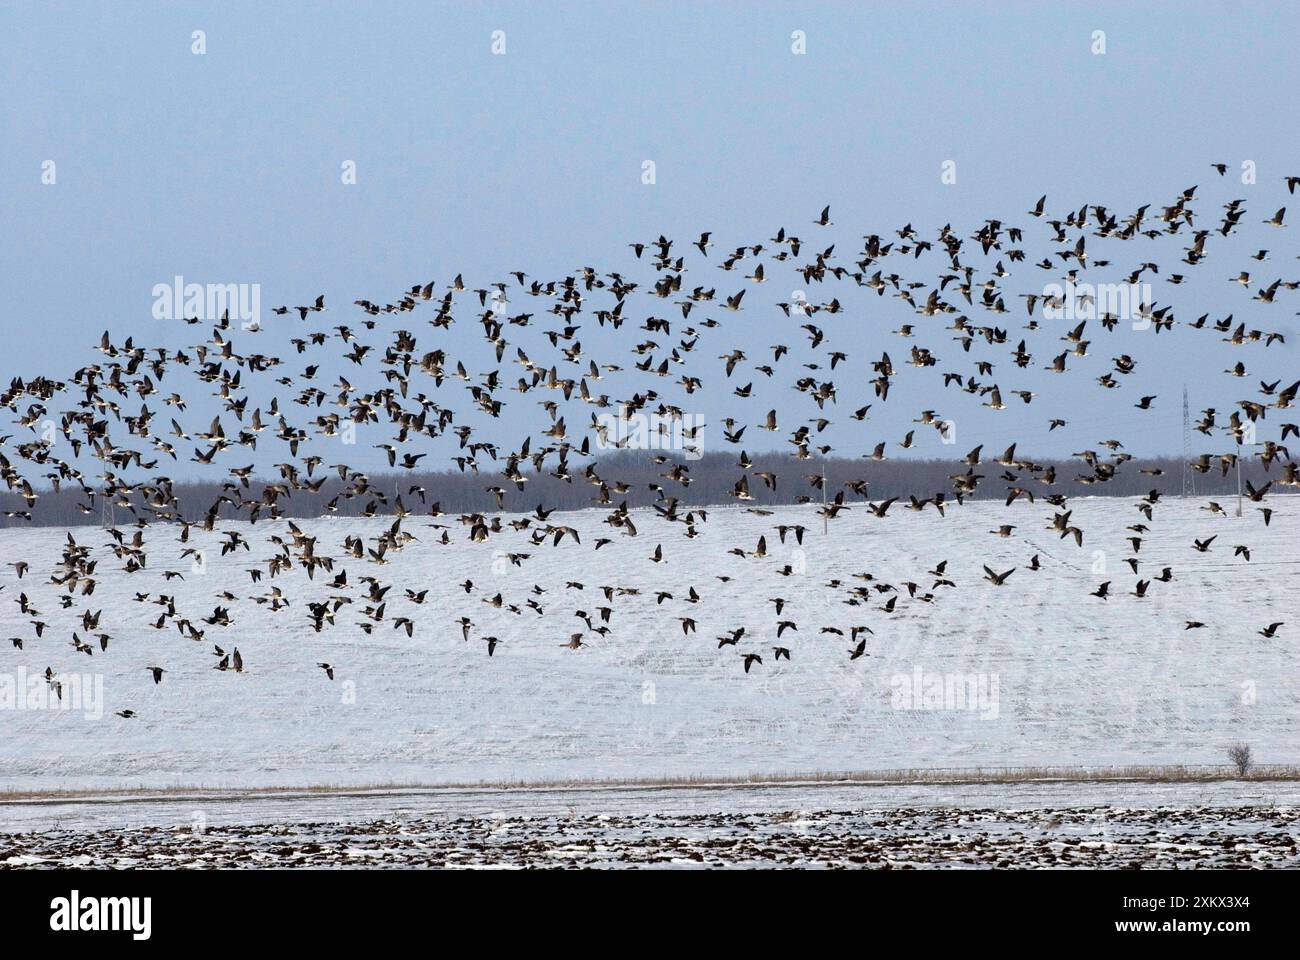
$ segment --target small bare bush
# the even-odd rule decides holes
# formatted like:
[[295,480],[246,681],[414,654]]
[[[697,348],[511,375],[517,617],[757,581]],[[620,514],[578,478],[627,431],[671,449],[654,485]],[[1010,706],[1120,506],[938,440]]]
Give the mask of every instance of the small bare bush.
[[1239,743],[1230,747],[1228,751],[1228,757],[1240,777],[1248,775],[1253,765],[1252,751],[1248,745]]

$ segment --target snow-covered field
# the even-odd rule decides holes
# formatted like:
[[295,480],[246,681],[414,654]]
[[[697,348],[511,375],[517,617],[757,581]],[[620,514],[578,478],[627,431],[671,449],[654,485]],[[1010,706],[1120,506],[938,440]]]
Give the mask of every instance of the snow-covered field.
[[773,785],[719,788],[580,789],[371,792],[348,796],[313,794],[87,802],[83,800],[5,805],[7,829],[0,832],[0,868],[354,867],[784,866],[871,867],[1294,867],[1300,864],[1296,841],[1300,793],[1294,783],[1236,781],[1199,784],[1034,783],[954,786]]
[[[75,709],[0,709],[0,787],[26,790],[152,786],[354,785],[997,766],[1223,763],[1228,743],[1248,742],[1259,762],[1295,763],[1300,742],[1300,593],[1295,586],[1300,509],[1276,495],[1271,527],[1248,502],[1243,520],[1204,512],[1205,499],[1161,501],[1139,552],[1143,580],[1171,565],[1175,577],[1134,598],[1127,525],[1143,520],[1133,499],[1077,498],[1068,504],[1086,537],[1082,549],[1047,529],[1051,506],[981,502],[916,513],[897,506],[882,520],[858,506],[831,523],[827,536],[809,507],[784,508],[765,518],[734,508],[711,508],[695,540],[649,513],[637,514],[638,537],[626,537],[593,511],[549,517],[580,532],[582,541],[536,546],[510,527],[477,545],[453,516],[446,546],[428,518],[408,517],[403,528],[419,537],[378,564],[347,557],[348,588],[332,589],[323,570],[310,581],[300,567],[254,584],[246,572],[273,555],[268,535],[287,536],[287,523],[234,524],[253,546],[221,557],[222,533],[193,532],[189,546],[205,549],[203,566],[183,558],[174,527],[146,529],[148,568],[128,575],[96,527],[70,531],[99,560],[97,589],[65,610],[50,580],[69,532],[60,528],[0,532],[0,676],[85,675],[102,680],[102,702]],[[341,558],[346,535],[372,542],[393,520],[301,521],[321,553]],[[975,705],[903,697],[917,673],[973,682]],[[390,585],[384,620],[363,633],[367,573]],[[162,593],[206,635],[201,642],[183,637],[171,622],[156,630]],[[347,595],[335,625],[314,633],[306,602]],[[893,613],[880,609],[893,592],[851,606],[852,589],[886,582],[900,590]],[[213,643],[243,654],[246,672],[214,671]],[[608,636],[596,636],[574,613],[612,607]],[[849,660],[849,630],[867,624],[867,657]],[[777,538],[777,524],[807,525],[802,548]],[[1016,570],[1003,587],[982,580],[982,564]],[[727,554],[732,546],[753,552],[759,534],[767,535],[767,558]],[[229,627],[201,623],[217,604],[230,608]],[[81,610],[103,610],[98,630],[81,629]],[[744,625],[738,645],[718,648],[717,636]],[[278,585],[288,606],[254,603]],[[1210,553],[1194,552],[1191,540],[1218,534]],[[92,656],[73,650],[74,629],[95,648]],[[40,616],[22,614],[15,600],[24,592]],[[1274,620],[1286,623],[1271,640],[1256,632]],[[392,624],[400,615],[415,621],[411,638]],[[1018,525],[1010,539],[988,533],[1004,522]],[[945,559],[949,588],[928,572]],[[574,651],[561,646],[577,631],[588,645]],[[429,590],[423,605],[407,600],[405,590]],[[521,613],[483,602],[498,593]],[[763,656],[747,675],[739,653]],[[21,559],[32,567],[20,582],[11,564]],[[639,590],[605,599],[601,586]],[[1232,556],[1235,544],[1249,544],[1251,560]],[[1110,579],[1110,600],[1088,595]],[[462,639],[460,616],[474,621],[469,641]],[[683,636],[682,617],[694,618],[698,632]],[[771,656],[777,643],[791,650],[789,662]],[[106,652],[92,638],[97,631],[112,635]],[[777,620],[798,623],[777,641]],[[484,635],[501,641],[489,659]],[[167,670],[157,686],[146,667]],[[787,599],[780,617],[769,598]],[[36,639],[30,620],[48,623]],[[332,682],[317,662],[333,664]]]
[[341,824],[261,824],[196,832],[151,828],[90,834],[58,831],[34,837],[0,838],[0,867],[118,869],[343,867],[347,868],[744,867],[908,868],[912,867],[1125,868],[1295,868],[1300,862],[1292,833],[1300,824],[1296,812],[1248,808],[1206,811],[1190,808],[1117,811],[1087,808],[1055,810],[952,809],[778,812],[774,814],[604,816],[581,821],[563,817],[436,820],[378,820]]

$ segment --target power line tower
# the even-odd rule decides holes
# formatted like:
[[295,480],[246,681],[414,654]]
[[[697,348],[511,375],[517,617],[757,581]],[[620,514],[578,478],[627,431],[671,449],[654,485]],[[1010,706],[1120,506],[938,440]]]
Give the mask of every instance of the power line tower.
[[1182,468],[1182,497],[1195,496],[1193,476],[1189,468],[1189,462],[1191,439],[1191,429],[1188,392],[1184,383],[1182,404],[1183,420],[1183,445]]
[[101,526],[106,529],[115,527],[115,505],[112,496],[102,492],[100,493],[101,515]]

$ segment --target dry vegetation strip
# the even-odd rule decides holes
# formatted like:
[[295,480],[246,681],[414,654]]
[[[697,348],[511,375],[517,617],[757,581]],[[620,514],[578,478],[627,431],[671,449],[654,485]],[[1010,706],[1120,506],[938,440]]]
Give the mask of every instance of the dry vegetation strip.
[[1285,765],[1257,765],[1243,777],[1230,765],[1137,765],[1105,767],[1029,767],[946,769],[921,768],[870,771],[761,774],[730,776],[674,776],[634,779],[604,778],[522,781],[486,781],[431,784],[405,783],[379,783],[364,785],[333,784],[267,787],[188,786],[61,790],[0,790],[0,803],[58,802],[77,800],[88,802],[145,802],[156,799],[191,800],[327,795],[346,796],[427,792],[432,793],[490,791],[546,791],[612,789],[735,789],[756,786],[769,787],[823,785],[938,785],[1019,784],[1051,782],[1127,782],[1164,783],[1229,781],[1300,781],[1300,767]]

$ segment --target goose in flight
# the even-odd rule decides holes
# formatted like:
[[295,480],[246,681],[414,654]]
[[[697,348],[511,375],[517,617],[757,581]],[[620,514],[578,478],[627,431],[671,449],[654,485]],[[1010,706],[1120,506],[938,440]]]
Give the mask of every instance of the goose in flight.
[[985,574],[984,579],[996,586],[1004,585],[1011,574],[1015,572],[1015,568],[1010,569],[1002,573],[997,573],[987,566],[983,566]]

